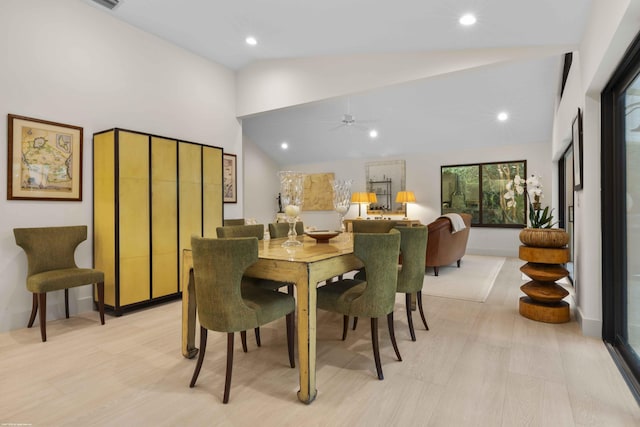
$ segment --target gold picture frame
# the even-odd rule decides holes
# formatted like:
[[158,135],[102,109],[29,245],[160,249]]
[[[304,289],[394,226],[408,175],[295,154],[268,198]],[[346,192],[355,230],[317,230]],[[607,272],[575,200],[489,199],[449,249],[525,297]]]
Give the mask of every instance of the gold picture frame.
[[223,153],[223,203],[237,203],[237,157],[233,154]]
[[8,161],[7,200],[82,201],[82,162],[83,128],[76,126],[10,114],[8,114]]

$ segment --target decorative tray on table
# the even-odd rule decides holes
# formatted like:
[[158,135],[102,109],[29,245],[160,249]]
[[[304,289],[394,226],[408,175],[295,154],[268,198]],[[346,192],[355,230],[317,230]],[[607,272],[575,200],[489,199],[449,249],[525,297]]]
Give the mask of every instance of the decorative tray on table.
[[341,233],[339,231],[321,230],[317,230],[315,231],[308,231],[304,233],[307,235],[315,239],[318,243],[328,243],[330,239],[336,237]]

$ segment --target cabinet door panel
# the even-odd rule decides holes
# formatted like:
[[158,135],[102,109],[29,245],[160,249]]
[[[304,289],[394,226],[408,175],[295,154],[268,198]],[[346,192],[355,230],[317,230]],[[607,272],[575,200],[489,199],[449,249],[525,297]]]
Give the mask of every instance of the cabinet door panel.
[[177,200],[178,196],[177,181],[177,141],[153,137],[151,148],[152,204],[151,240],[152,252],[152,297],[156,298],[178,292],[178,273],[178,211]]
[[[179,145],[179,225],[180,255],[185,248],[191,248],[191,235],[202,236],[202,158],[201,156],[202,148],[198,145],[180,142]],[[182,256],[179,256],[180,262],[180,270],[182,267]]]
[[120,306],[149,299],[150,252],[149,181],[149,136],[125,132],[120,132],[118,144],[119,156],[119,211],[120,285]]
[[222,149],[214,147],[203,147],[203,223],[204,237],[216,237],[216,227],[222,226],[223,221],[222,214],[223,210],[222,183]]
[[[94,136],[93,154],[94,158],[94,251],[94,262],[95,268],[104,272],[105,276],[105,304],[115,307],[115,255],[116,251],[115,240],[115,180],[114,176],[115,164],[115,131],[110,131]],[[94,293],[95,301],[98,296]]]
[[150,290],[149,286],[150,280],[150,275],[149,264],[150,260],[149,256],[121,258],[120,263],[120,306],[147,301],[150,297]]

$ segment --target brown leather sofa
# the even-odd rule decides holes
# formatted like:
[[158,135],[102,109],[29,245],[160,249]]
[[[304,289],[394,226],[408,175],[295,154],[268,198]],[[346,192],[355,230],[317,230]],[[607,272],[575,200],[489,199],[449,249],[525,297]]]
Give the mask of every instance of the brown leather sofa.
[[465,224],[466,228],[453,234],[451,233],[452,229],[451,221],[446,217],[442,217],[437,219],[428,225],[428,238],[426,254],[425,267],[433,267],[435,276],[438,276],[439,267],[449,265],[455,261],[460,268],[460,260],[465,255],[471,222],[471,214],[460,213]]

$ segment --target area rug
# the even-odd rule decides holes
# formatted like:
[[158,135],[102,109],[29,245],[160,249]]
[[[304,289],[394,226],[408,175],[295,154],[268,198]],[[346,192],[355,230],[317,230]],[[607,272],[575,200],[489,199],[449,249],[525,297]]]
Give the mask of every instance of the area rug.
[[461,267],[457,268],[456,264],[439,268],[439,276],[433,276],[433,268],[428,268],[424,279],[422,293],[427,295],[480,302],[484,302],[488,296],[499,272],[506,259],[502,257],[471,255],[466,255],[462,258]]

